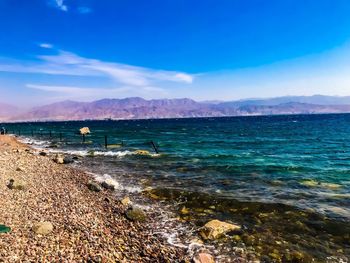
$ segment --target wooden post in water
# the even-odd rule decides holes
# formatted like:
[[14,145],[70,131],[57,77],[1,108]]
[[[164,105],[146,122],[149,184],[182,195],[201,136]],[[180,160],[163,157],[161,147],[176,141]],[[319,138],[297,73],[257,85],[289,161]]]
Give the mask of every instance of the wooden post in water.
[[33,128],[31,131],[31,135],[33,138],[34,135]]
[[82,134],[82,140],[84,144],[85,142],[85,134]]
[[59,136],[61,142],[62,140],[62,133],[60,131]]
[[18,130],[18,135],[21,136],[21,132],[22,131]]
[[108,148],[108,144],[107,135],[104,136],[105,144],[105,148],[107,149]]
[[42,137],[42,130],[40,130],[40,137]]
[[151,143],[151,144],[153,148],[157,155],[158,154],[159,154],[158,148],[152,140]]
[[49,134],[50,138],[52,138],[52,131],[50,129]]

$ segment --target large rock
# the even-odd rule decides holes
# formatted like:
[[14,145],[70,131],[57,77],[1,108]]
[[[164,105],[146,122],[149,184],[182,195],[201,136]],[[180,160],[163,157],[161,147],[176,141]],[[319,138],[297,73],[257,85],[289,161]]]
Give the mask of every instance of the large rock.
[[89,182],[87,185],[87,186],[89,189],[90,190],[95,192],[99,192],[103,190],[102,189],[97,183],[93,182]]
[[25,188],[25,184],[23,182],[12,180],[14,179],[10,179],[9,184],[6,186],[10,189],[15,190],[24,190]]
[[224,222],[217,220],[212,220],[205,224],[200,231],[200,235],[201,235],[203,239],[216,239],[221,237],[225,234],[229,232],[236,231],[241,229],[241,227],[237,225]]
[[81,135],[86,135],[91,133],[89,128],[88,127],[84,127],[79,130]]
[[110,190],[114,190],[118,187],[118,183],[111,179],[107,179],[101,183],[101,186],[106,189]]
[[73,157],[68,155],[69,156],[64,156],[63,161],[64,164],[69,164],[74,162],[74,161]]
[[128,209],[125,214],[128,219],[132,221],[138,221],[142,222],[146,221],[146,216],[145,212],[141,209],[136,207],[132,207]]
[[215,263],[213,256],[207,253],[199,253],[193,258],[193,262],[196,263]]
[[53,231],[53,227],[52,223],[48,222],[37,222],[39,223],[35,223],[32,228],[33,232],[40,235],[46,235],[52,232]]

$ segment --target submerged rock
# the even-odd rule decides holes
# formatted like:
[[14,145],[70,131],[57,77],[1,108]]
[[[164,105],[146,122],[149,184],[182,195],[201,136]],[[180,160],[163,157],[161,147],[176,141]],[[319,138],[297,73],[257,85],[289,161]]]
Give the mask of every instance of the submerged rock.
[[10,189],[15,190],[24,190],[25,188],[25,184],[23,182],[12,180],[14,179],[10,179],[9,184],[6,186]]
[[103,190],[102,189],[98,184],[93,182],[89,182],[87,185],[88,189],[95,192],[99,192]]
[[146,221],[146,216],[145,212],[141,209],[136,207],[132,207],[128,209],[125,214],[128,219],[132,221],[138,221],[142,222]]
[[193,262],[196,263],[214,263],[215,261],[214,262],[214,257],[211,255],[207,253],[199,253],[193,258]]
[[47,153],[42,151],[38,153],[40,154],[38,155],[43,156],[47,156]]
[[32,228],[33,232],[40,235],[46,235],[52,232],[53,231],[53,227],[52,223],[48,222],[37,222],[39,223],[35,223]]
[[212,220],[205,224],[200,231],[200,235],[201,235],[203,239],[217,239],[221,237],[225,234],[232,231],[236,231],[241,229],[241,227],[237,225],[224,222],[217,220]]

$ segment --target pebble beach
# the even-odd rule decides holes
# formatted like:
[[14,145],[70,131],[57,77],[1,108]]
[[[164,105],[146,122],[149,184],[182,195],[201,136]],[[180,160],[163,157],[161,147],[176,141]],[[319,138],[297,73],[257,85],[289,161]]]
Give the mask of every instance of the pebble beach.
[[0,234],[0,262],[190,262],[184,249],[170,246],[160,237],[153,233],[146,221],[142,222],[130,220],[125,216],[126,208],[122,203],[113,196],[113,192],[106,189],[95,191],[88,186],[91,179],[89,175],[64,165],[57,164],[50,157],[40,155],[37,151],[18,142],[14,137],[1,135],[0,140],[0,224],[11,228],[10,232]]

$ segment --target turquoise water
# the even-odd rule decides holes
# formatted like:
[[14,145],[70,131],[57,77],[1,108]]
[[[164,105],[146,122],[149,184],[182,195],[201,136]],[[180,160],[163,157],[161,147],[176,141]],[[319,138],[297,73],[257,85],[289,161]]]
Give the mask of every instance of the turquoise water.
[[[90,150],[95,150],[95,158],[85,161],[85,165],[102,173],[106,173],[139,183],[141,179],[148,179],[147,184],[159,189],[153,193],[166,198],[179,199],[188,201],[187,207],[193,208],[193,218],[199,225],[201,213],[203,218],[218,217],[229,220],[244,222],[243,207],[251,212],[251,218],[245,220],[253,224],[252,217],[259,217],[259,213],[276,212],[276,223],[284,212],[294,211],[317,217],[321,221],[330,220],[349,227],[350,217],[350,114],[339,114],[337,115],[309,115],[187,119],[157,120],[100,121],[6,124],[8,130],[32,138],[32,131],[35,138],[42,141],[54,142],[56,149],[83,155],[91,154]],[[349,233],[326,232],[341,238],[334,249],[344,249],[339,255],[345,255],[349,250]],[[194,212],[201,206],[209,205],[212,201],[211,207],[225,203],[225,207],[215,209],[206,217],[200,212]],[[77,133],[78,129],[87,125],[92,133],[87,136],[84,143]],[[140,149],[150,151],[150,155],[141,156],[133,153]],[[160,151],[160,155],[155,155],[150,141],[154,141]],[[330,255],[337,252],[331,251],[319,255],[315,252],[314,257]],[[112,147],[104,149],[104,135]],[[208,201],[193,201],[193,195]],[[278,232],[286,236],[287,229]],[[312,255],[307,249],[301,249]],[[63,140],[59,140],[60,132]],[[232,211],[228,213],[228,206]]]

